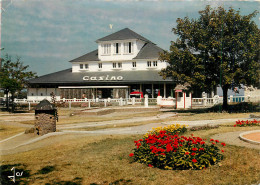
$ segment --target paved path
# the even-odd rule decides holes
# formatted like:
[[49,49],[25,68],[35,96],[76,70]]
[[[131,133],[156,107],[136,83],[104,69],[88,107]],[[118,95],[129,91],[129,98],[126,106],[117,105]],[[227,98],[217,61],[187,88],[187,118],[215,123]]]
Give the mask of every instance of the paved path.
[[260,145],[253,144],[243,141],[239,139],[239,135],[244,132],[247,132],[245,131],[239,131],[237,132],[231,132],[220,134],[213,135],[212,138],[227,143],[225,144],[240,146],[245,147],[252,148],[260,150]]

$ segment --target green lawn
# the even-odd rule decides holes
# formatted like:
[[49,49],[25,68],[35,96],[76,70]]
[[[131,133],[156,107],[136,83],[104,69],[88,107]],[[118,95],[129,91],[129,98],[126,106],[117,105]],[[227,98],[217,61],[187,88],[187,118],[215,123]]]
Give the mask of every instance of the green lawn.
[[[141,135],[123,136],[87,136],[81,135],[71,139],[66,139],[49,145],[49,146],[34,150],[17,154],[2,156],[2,164],[3,174],[8,175],[12,166],[17,165],[17,168],[26,172],[24,178],[16,179],[22,183],[34,184],[93,184],[159,184],[165,185],[178,184],[260,184],[260,169],[259,150],[250,149],[246,148],[226,145],[225,150],[225,159],[219,164],[201,171],[195,170],[180,171],[168,170],[162,170],[154,168],[150,168],[144,165],[134,162],[130,159],[129,155],[134,147],[134,141],[142,137]],[[221,127],[216,129],[196,131],[193,132],[195,136],[200,136],[204,138],[210,138],[213,134],[234,131],[256,129],[251,127],[247,128]]]

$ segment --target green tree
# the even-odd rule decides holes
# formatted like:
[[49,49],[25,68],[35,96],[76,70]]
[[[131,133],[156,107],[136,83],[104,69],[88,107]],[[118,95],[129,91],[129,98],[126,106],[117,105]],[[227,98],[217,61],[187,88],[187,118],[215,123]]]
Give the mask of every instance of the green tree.
[[12,62],[10,56],[6,55],[5,59],[2,59],[2,65],[0,73],[0,88],[4,89],[4,92],[7,96],[7,102],[6,100],[7,105],[7,109],[9,110],[9,106],[8,93],[11,93],[12,105],[12,113],[14,110],[14,96],[15,92],[19,92],[26,87],[27,83],[27,81],[31,78],[36,77],[36,73],[27,70],[29,66],[28,65],[24,66],[19,57],[16,60],[16,62]]
[[160,73],[164,78],[168,77],[172,77],[175,82],[183,84],[188,82],[193,90],[202,90],[209,92],[214,89],[219,85],[223,88],[223,110],[227,109],[227,93],[228,89],[236,86],[247,85],[252,85],[256,86],[259,82],[260,73],[259,54],[259,48],[260,31],[252,18],[256,16],[258,12],[256,11],[248,15],[241,16],[239,11],[235,11],[232,7],[226,10],[222,7],[214,9],[207,5],[205,9],[199,12],[200,16],[198,19],[190,19],[186,17],[183,19],[177,18],[177,27],[171,30],[179,37],[175,42],[171,41],[170,51],[166,51],[160,55],[160,59],[169,63],[169,66]]

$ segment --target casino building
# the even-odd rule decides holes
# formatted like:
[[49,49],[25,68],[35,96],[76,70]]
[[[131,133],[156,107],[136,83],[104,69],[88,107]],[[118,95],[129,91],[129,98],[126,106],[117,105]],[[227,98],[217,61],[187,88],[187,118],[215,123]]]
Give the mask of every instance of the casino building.
[[28,100],[41,100],[45,98],[50,99],[50,94],[54,93],[58,100],[64,98],[69,99],[78,98],[76,99],[86,98],[90,99],[101,98],[128,98],[133,94],[148,94],[150,98],[155,98],[159,95],[165,97],[172,96],[174,87],[172,80],[168,79],[164,80],[159,74],[160,70],[167,66],[166,62],[158,60],[159,54],[163,50],[155,44],[142,36],[127,28],[121,30],[99,39],[95,41],[98,45],[98,49],[90,52],[84,55],[69,61],[72,65],[72,68],[45,75],[31,80],[29,81],[28,96],[27,95]]

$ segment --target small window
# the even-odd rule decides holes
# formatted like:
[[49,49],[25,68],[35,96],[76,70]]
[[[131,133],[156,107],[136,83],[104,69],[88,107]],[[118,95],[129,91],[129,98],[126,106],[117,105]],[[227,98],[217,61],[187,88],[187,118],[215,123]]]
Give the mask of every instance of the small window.
[[83,69],[83,64],[80,64],[80,69]]
[[122,68],[122,63],[118,63],[118,68]]
[[99,63],[98,66],[100,70],[102,67],[102,63]]
[[157,61],[153,61],[153,66],[156,67],[157,67]]
[[34,96],[34,93],[31,93],[31,96]]
[[113,68],[116,68],[116,63],[113,63]]
[[147,67],[151,67],[151,61],[147,61]]
[[43,96],[43,93],[39,94],[42,96]]
[[85,64],[85,69],[88,69],[89,68],[88,64]]
[[136,67],[136,62],[132,62],[132,67],[136,68],[134,67]]

